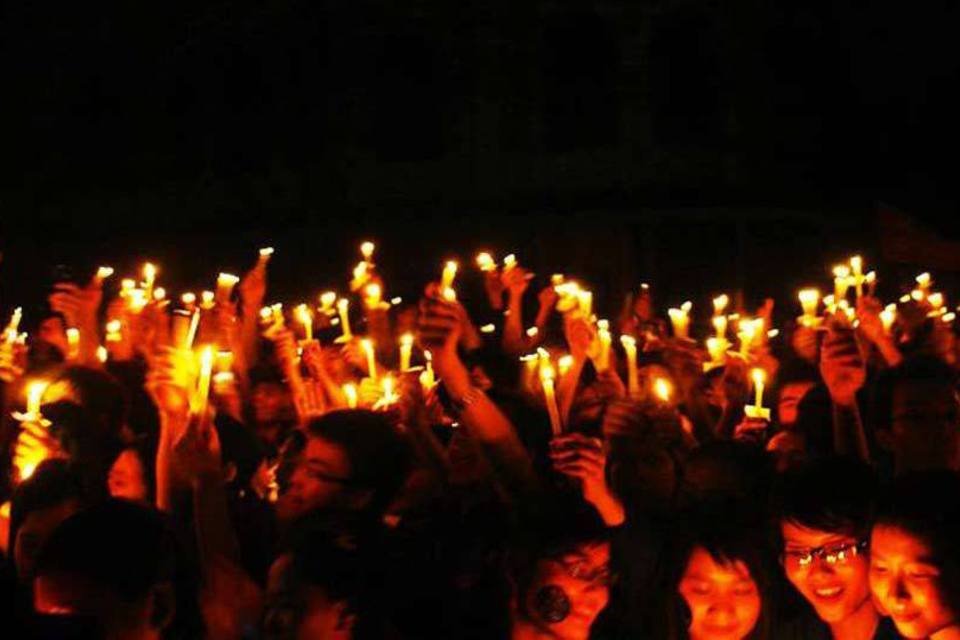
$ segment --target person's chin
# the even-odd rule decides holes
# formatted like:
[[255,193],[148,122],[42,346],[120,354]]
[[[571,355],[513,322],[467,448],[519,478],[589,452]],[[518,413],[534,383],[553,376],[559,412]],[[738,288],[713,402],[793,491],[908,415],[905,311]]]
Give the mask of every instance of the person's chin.
[[930,632],[919,611],[909,614],[893,615],[891,616],[898,631],[904,638],[920,640],[928,637]]
[[825,622],[829,624],[841,621],[851,614],[856,608],[855,603],[850,602],[845,588],[838,586],[816,589],[809,595],[810,602],[819,617]]

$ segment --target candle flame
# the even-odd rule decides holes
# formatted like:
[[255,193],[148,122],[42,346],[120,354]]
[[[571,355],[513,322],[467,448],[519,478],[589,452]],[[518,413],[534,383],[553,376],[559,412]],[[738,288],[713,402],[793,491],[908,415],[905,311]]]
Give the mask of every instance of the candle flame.
[[486,252],[479,252],[476,257],[476,263],[480,270],[486,272],[495,270],[497,265],[490,253]]
[[563,376],[573,368],[574,360],[572,355],[567,354],[559,358],[557,362],[557,368],[560,375]]
[[196,295],[191,292],[187,292],[181,295],[181,301],[183,305],[189,306],[195,304],[196,300]]
[[96,273],[96,278],[99,280],[103,280],[110,277],[114,274],[114,269],[109,266],[100,266]]
[[259,257],[263,258],[271,257],[274,252],[274,247],[265,247],[260,249],[259,250]]
[[764,369],[760,368],[753,368],[750,372],[751,378],[753,381],[755,386],[763,385],[766,381],[766,373]]
[[725,294],[721,294],[713,299],[713,303],[715,315],[722,315],[729,303],[729,296]]
[[491,324],[487,324],[480,327],[480,332],[486,334],[494,333],[496,329],[495,325]]
[[654,393],[662,402],[669,402],[671,397],[672,390],[670,382],[667,379],[659,377],[654,380]]
[[364,241],[360,246],[360,251],[365,260],[370,260],[375,250],[375,244],[370,241]]

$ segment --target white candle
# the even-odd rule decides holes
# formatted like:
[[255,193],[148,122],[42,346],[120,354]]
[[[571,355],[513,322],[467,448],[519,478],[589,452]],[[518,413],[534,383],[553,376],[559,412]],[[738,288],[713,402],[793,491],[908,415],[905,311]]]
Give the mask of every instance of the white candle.
[[400,371],[403,372],[410,369],[412,350],[414,340],[414,336],[409,333],[405,333],[399,338],[400,350]]
[[360,250],[361,254],[366,262],[370,262],[375,250],[375,244],[370,241],[364,241],[360,246]]
[[146,262],[143,267],[143,289],[146,291],[145,296],[149,301],[152,297],[157,271],[156,266],[149,262]]
[[850,268],[846,265],[838,265],[833,269],[834,281],[834,300],[835,304],[839,304],[840,300],[845,299],[850,283]]
[[598,371],[604,371],[609,368],[609,357],[612,340],[612,336],[609,327],[609,320],[602,319],[597,322],[597,334],[600,347],[598,356],[595,364]]
[[557,364],[557,369],[561,377],[566,375],[572,368],[574,363],[573,355],[566,354],[558,359]]
[[428,350],[424,350],[423,354],[426,362],[424,371],[420,374],[419,379],[424,395],[428,394],[436,384],[435,374],[432,365],[432,353]]
[[208,345],[202,348],[200,355],[199,372],[191,409],[194,415],[202,418],[206,412],[212,375],[212,371],[214,360],[214,356],[213,347]]
[[683,339],[688,339],[689,321],[689,312],[692,307],[692,303],[687,301],[679,308],[672,308],[667,311],[672,323],[675,337]]
[[456,261],[447,261],[442,272],[440,287],[441,294],[447,301],[456,301],[456,294],[452,287],[458,269],[458,265]]
[[201,292],[201,309],[206,310],[212,310],[215,304],[216,294],[212,291],[206,290]]
[[273,247],[266,247],[259,249],[258,260],[258,266],[265,266],[272,256],[274,251]]
[[343,393],[347,401],[348,408],[352,409],[356,409],[358,405],[358,391],[356,385],[352,383],[347,383],[342,386]]
[[49,384],[47,381],[33,381],[27,387],[27,398],[26,413],[34,422],[39,422],[41,417],[41,404],[42,398]]
[[755,396],[755,401],[754,405],[746,405],[745,410],[746,415],[751,418],[769,420],[771,415],[770,410],[763,407],[763,394],[766,378],[766,374],[764,370],[760,368],[753,368],[750,373],[754,384]]
[[819,290],[815,288],[807,288],[799,291],[798,295],[803,311],[804,324],[808,324],[817,317],[818,305],[819,307],[820,294]]
[[640,390],[637,366],[637,352],[636,341],[632,336],[626,335],[621,335],[620,339],[626,355],[628,370],[628,392],[629,396],[634,397],[638,396]]
[[234,286],[239,282],[240,278],[235,275],[227,273],[218,273],[217,286],[215,298],[222,303],[229,301],[233,291]]
[[78,328],[66,328],[66,335],[68,347],[67,359],[72,361],[77,359],[79,355],[79,348],[80,332]]
[[727,316],[721,315],[716,315],[712,317],[712,323],[715,330],[716,338],[719,340],[725,340],[728,324]]
[[102,283],[102,281],[108,278],[113,275],[114,271],[113,267],[107,266],[100,266],[97,271],[95,277],[98,282]]
[[121,329],[122,331],[122,322],[117,319],[112,319],[107,322],[105,326],[105,338],[106,342],[120,342],[122,338]]
[[729,303],[729,297],[725,294],[721,294],[721,295],[713,299],[714,313],[715,316],[720,316],[724,315],[726,309]]
[[349,300],[345,298],[340,298],[337,303],[337,307],[341,324],[342,334],[338,341],[343,342],[347,342],[352,339],[352,335],[349,322],[349,313],[348,315]]
[[879,314],[881,322],[886,333],[890,333],[896,319],[897,308],[896,304],[890,303]]
[[382,294],[382,287],[377,283],[369,283],[364,288],[364,302],[366,307],[371,310],[375,310],[379,308],[381,304]]
[[496,263],[490,253],[486,252],[479,252],[476,257],[476,263],[480,270],[484,272],[488,272],[495,271],[497,267]]
[[551,426],[551,431],[554,437],[561,435],[562,431],[562,425],[555,395],[554,383],[555,373],[548,359],[545,361],[541,359],[540,366],[540,378]]
[[298,319],[304,327],[305,339],[309,341],[313,340],[313,333],[312,329],[313,325],[312,318],[308,306],[305,304],[301,304],[296,307],[296,312]]
[[367,364],[368,376],[375,381],[377,378],[376,362],[375,357],[375,348],[373,340],[368,338],[366,338],[361,340],[360,344],[365,353]]

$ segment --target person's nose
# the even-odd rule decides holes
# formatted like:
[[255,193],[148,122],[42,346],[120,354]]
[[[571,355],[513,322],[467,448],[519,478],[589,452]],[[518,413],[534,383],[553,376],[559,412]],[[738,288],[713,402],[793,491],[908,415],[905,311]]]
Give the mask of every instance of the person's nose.
[[735,619],[735,608],[731,598],[724,596],[717,596],[711,602],[707,610],[707,615],[708,619],[712,624],[722,627],[731,624]]

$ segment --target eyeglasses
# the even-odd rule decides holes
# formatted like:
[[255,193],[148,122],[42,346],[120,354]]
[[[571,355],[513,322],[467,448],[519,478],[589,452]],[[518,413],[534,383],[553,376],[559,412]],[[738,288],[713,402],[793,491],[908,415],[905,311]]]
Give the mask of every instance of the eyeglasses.
[[868,540],[862,540],[857,542],[828,545],[802,550],[787,550],[781,556],[781,562],[785,563],[794,564],[800,567],[809,567],[816,557],[831,565],[844,564],[863,553],[867,548]]

